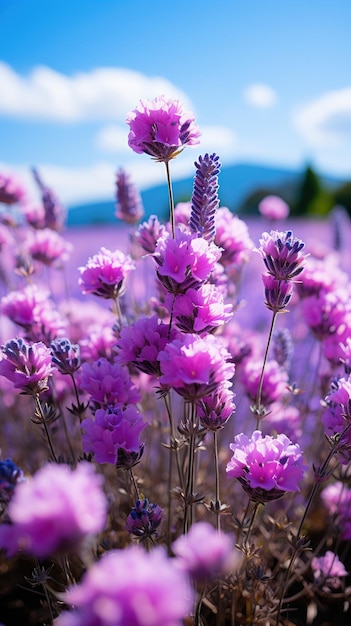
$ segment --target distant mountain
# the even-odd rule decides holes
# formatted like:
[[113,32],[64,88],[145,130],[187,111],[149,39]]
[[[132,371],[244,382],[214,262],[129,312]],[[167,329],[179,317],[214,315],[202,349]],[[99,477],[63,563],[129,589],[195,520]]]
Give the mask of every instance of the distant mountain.
[[[250,164],[238,164],[230,166],[223,166],[219,176],[219,196],[221,205],[229,207],[234,212],[238,210],[247,196],[259,188],[276,189],[276,193],[283,189],[290,189],[297,184],[302,174],[302,171]],[[104,224],[117,221],[114,215],[115,209],[114,198],[110,201],[105,201],[73,206],[68,209],[68,216],[67,225],[71,226],[87,224]],[[144,190],[141,194],[145,210],[145,220],[153,213],[164,220],[168,217],[168,192],[166,183]],[[194,176],[180,180],[173,181],[174,203],[190,200],[193,188]],[[344,181],[331,177],[323,177],[322,181],[330,186],[334,186]]]

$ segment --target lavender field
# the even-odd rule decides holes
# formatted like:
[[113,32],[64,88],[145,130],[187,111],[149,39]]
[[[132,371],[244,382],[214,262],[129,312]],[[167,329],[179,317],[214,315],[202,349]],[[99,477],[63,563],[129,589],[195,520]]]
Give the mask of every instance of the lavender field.
[[[219,205],[220,164],[218,156],[205,154],[196,163],[193,195],[186,204],[170,205],[170,221],[165,225],[155,216],[144,222],[138,191],[123,169],[117,174],[116,223],[104,227],[65,228],[65,215],[53,191],[35,174],[42,200],[40,205],[29,204],[15,178],[0,174],[1,223],[0,490],[0,620],[4,625],[125,626],[345,625],[350,623],[351,513],[351,349],[350,222],[346,212],[337,206],[325,220],[289,219],[289,208],[276,196],[266,198],[256,219],[245,220]],[[177,117],[179,104],[160,99],[130,116],[130,148],[167,166],[186,144],[196,143],[199,132],[192,118]],[[144,136],[144,125],[153,119],[148,142]],[[164,118],[179,120],[168,128]]]

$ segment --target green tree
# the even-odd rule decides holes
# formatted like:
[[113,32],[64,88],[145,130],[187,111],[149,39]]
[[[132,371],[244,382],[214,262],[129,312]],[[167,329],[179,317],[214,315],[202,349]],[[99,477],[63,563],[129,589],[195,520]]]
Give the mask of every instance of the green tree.
[[302,175],[301,181],[297,189],[295,202],[292,203],[291,212],[292,215],[301,216],[307,215],[312,216],[325,216],[334,205],[334,199],[332,194],[324,187],[320,178],[318,175],[309,164]]

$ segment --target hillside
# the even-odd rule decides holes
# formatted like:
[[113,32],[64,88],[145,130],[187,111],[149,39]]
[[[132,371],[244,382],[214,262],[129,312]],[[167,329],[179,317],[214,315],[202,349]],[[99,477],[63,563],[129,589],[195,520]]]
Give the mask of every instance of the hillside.
[[[238,164],[222,167],[219,177],[219,194],[221,206],[228,206],[232,211],[237,211],[247,196],[257,189],[262,188],[275,189],[276,194],[285,189],[290,189],[297,185],[302,173],[301,171],[250,164]],[[68,226],[88,224],[105,224],[115,221],[114,213],[115,209],[114,198],[109,201],[105,201],[69,207],[68,212]],[[145,210],[145,219],[152,214],[156,214],[160,217],[166,217],[168,213],[168,192],[166,183],[145,190],[141,192]],[[193,187],[193,176],[180,180],[173,181],[173,187],[175,203],[190,200]],[[337,178],[329,177],[322,180],[329,185],[334,185],[343,182]]]

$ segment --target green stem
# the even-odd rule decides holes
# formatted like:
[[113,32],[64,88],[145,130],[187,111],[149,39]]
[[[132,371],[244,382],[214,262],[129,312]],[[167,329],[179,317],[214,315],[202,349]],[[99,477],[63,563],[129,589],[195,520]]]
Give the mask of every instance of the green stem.
[[259,429],[260,421],[264,413],[264,408],[261,404],[262,389],[263,387],[264,374],[268,356],[269,349],[273,334],[276,319],[277,315],[277,312],[273,312],[267,343],[265,351],[264,357],[260,379],[257,393],[255,410],[257,418],[257,429]]
[[219,465],[218,442],[218,431],[214,429],[213,433],[214,439],[214,447],[215,469],[215,501],[216,519],[216,523],[217,531],[220,532],[220,492],[219,469]]
[[192,498],[194,490],[195,470],[195,455],[196,433],[196,423],[195,425],[196,407],[194,401],[191,405],[190,418],[188,422],[189,424],[189,432],[190,432],[188,448],[188,459],[187,476],[185,494],[184,493],[185,500],[184,523],[184,534],[188,531],[193,522],[193,505]]
[[51,454],[53,460],[58,464],[58,460],[56,455],[54,449],[50,435],[49,431],[40,401],[38,394],[37,396],[36,394],[35,399],[36,405],[38,413],[41,419],[41,423],[43,424],[46,436]]
[[175,224],[174,203],[173,192],[172,187],[171,178],[170,174],[169,161],[165,161],[168,190],[169,196],[170,214],[170,218],[172,230],[172,234],[173,240],[175,237]]

